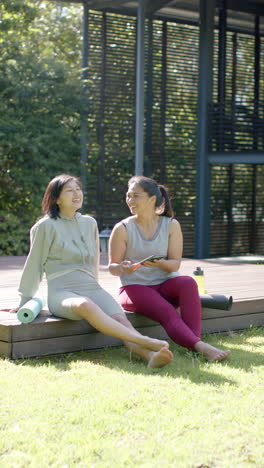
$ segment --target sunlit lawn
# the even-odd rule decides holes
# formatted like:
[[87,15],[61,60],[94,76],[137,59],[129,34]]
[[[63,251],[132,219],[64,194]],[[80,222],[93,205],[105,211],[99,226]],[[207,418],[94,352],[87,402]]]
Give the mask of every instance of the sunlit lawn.
[[174,363],[160,370],[148,369],[144,363],[135,359],[129,360],[129,354],[123,347],[100,351],[78,353],[52,358],[23,360],[12,362],[5,359],[0,361],[1,388],[0,393],[1,416],[0,451],[0,467],[103,467],[195,467],[264,467],[264,329],[251,329],[240,333],[205,337],[209,342],[232,350],[232,357],[224,363],[212,364],[181,348],[171,345],[175,355]]

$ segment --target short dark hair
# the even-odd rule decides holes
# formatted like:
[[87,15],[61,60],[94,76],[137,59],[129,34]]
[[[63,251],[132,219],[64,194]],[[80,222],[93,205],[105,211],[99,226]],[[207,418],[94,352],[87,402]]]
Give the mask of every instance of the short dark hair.
[[172,207],[169,192],[166,186],[158,184],[154,179],[143,176],[134,176],[128,180],[128,187],[134,183],[139,185],[149,196],[156,196],[156,207],[158,208],[164,206],[164,208],[161,215],[169,217],[174,217],[174,213]]
[[78,177],[72,175],[66,174],[60,174],[52,179],[49,183],[44,194],[42,201],[42,212],[52,218],[60,217],[60,211],[57,202],[62,190],[66,183],[73,180],[82,188],[81,182]]

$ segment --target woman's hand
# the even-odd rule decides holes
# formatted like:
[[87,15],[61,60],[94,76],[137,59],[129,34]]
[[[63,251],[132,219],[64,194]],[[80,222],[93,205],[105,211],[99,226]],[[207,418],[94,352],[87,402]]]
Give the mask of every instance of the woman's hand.
[[125,260],[120,263],[120,267],[121,275],[126,274],[131,274],[137,270],[141,265],[140,263],[132,263],[131,261],[127,261]]
[[16,307],[11,309],[8,311],[11,313],[17,313],[20,307]]
[[159,268],[163,271],[167,272],[171,272],[178,271],[180,263],[181,262],[176,259],[172,258],[167,258],[169,259],[162,258],[164,259],[150,261],[144,262],[143,266],[147,267],[156,268],[158,267]]
[[150,267],[154,268],[157,267],[162,269],[162,266],[163,268],[165,264],[166,266],[166,259],[162,258],[163,259],[155,259],[151,261],[147,261],[142,264],[145,267]]

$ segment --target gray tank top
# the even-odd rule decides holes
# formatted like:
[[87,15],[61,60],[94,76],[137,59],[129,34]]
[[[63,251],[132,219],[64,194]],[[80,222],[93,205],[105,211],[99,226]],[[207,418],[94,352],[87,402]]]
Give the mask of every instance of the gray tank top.
[[[125,255],[125,260],[129,260],[134,263],[138,262],[151,255],[160,255],[167,258],[170,225],[173,219],[164,216],[160,216],[160,222],[154,237],[150,240],[146,239],[135,221],[135,217],[131,216],[123,220],[122,222],[126,229],[127,233],[127,249]],[[163,282],[170,278],[178,276],[180,272],[165,272],[155,266],[154,268],[141,266],[137,271],[131,274],[121,276],[120,278],[122,286],[135,284],[146,285],[155,285]]]

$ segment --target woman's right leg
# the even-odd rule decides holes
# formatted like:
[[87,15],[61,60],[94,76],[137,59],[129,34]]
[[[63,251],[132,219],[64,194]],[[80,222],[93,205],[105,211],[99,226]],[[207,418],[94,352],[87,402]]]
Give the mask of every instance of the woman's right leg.
[[[175,302],[175,298],[177,299],[177,303],[180,307],[182,319],[185,323],[196,336],[201,336],[201,303],[196,282],[189,276],[180,276],[170,279],[161,284],[159,288],[159,293],[167,300],[171,303]],[[220,361],[226,359],[230,352],[230,350],[221,350],[199,339],[194,346],[194,350],[201,353],[207,359],[211,361]]]
[[77,298],[71,299],[71,307],[74,313],[79,317],[86,320],[95,328],[99,331],[107,335],[121,339],[121,340],[135,343],[153,351],[157,351],[164,347],[170,347],[166,341],[155,339],[142,335],[136,330],[128,328],[104,313],[100,307],[88,299],[81,297]]
[[164,328],[171,339],[176,343],[182,346],[190,349],[194,349],[194,345],[200,340],[186,324],[182,319],[176,308],[160,295],[158,291],[156,291],[154,286],[150,287],[141,285],[130,285],[125,287],[121,288],[119,299],[121,305],[124,309],[138,313],[148,317],[160,323]]

